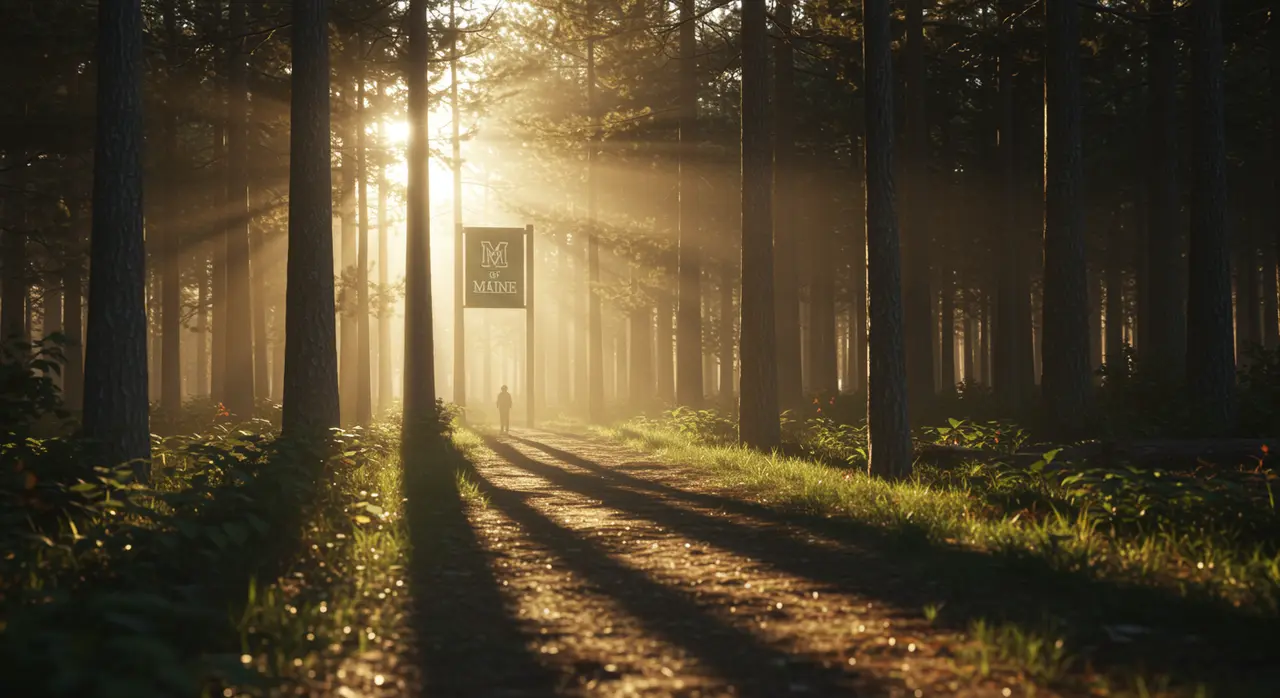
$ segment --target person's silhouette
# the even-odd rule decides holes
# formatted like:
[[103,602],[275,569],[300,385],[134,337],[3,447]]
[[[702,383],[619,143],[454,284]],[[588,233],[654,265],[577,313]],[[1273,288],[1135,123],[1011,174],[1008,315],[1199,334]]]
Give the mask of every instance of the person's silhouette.
[[509,433],[510,429],[510,413],[513,402],[511,394],[508,391],[508,387],[503,385],[497,399],[497,407],[500,417],[501,433]]

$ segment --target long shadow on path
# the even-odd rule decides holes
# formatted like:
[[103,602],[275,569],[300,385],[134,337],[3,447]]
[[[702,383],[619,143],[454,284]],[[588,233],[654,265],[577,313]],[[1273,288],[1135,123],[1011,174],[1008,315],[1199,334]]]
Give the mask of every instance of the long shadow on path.
[[[502,457],[564,488],[587,493],[608,505],[820,583],[887,602],[902,609],[919,609],[928,604],[945,604],[938,621],[962,630],[974,621],[1010,623],[1029,631],[1044,632],[1047,624],[1067,638],[1069,649],[1086,650],[1094,666],[1172,678],[1180,684],[1204,683],[1215,688],[1214,695],[1258,695],[1260,687],[1280,685],[1280,668],[1274,661],[1273,647],[1279,634],[1273,622],[1209,599],[1187,597],[1149,586],[1125,585],[1054,568],[1043,557],[988,554],[930,542],[921,529],[887,530],[850,521],[782,511],[730,498],[688,491],[624,473],[534,439],[516,437],[516,441],[591,474],[574,473],[529,456],[508,444],[494,441],[490,444]],[[1150,629],[1148,633],[1111,643],[1105,628],[1127,625]],[[795,527],[841,542],[838,548],[811,543],[798,534]],[[673,500],[730,513],[738,520],[711,516],[674,504]]]
[[466,515],[466,506],[458,491],[455,471],[466,463],[462,455],[438,438],[406,438],[402,456],[411,546],[409,578],[413,602],[413,625],[416,641],[415,651],[422,673],[423,695],[446,697],[554,696],[559,693],[560,678],[537,660],[528,649],[531,639],[518,623],[515,613],[499,590],[492,573],[489,558]]
[[[497,486],[477,472],[474,476],[493,506],[518,524],[531,540],[553,552],[592,589],[615,600],[652,633],[684,649],[736,688],[734,695],[771,698],[804,690],[807,695],[834,696],[855,696],[854,684],[868,695],[888,695],[870,679],[836,667],[828,668],[769,646],[748,631],[715,618],[687,594],[656,581],[644,572],[620,563],[598,545],[553,521],[528,503],[527,495]],[[487,444],[505,458],[522,467],[526,465],[518,452],[491,438]]]

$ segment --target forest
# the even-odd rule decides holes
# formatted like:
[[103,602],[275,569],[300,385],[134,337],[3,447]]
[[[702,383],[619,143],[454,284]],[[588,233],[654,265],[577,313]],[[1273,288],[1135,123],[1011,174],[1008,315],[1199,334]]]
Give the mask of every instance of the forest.
[[114,698],[293,696],[1007,696],[1260,697],[1280,694],[1280,515],[1275,451],[1280,433],[1280,2],[1249,0],[3,0],[0,4],[0,396],[0,696]]

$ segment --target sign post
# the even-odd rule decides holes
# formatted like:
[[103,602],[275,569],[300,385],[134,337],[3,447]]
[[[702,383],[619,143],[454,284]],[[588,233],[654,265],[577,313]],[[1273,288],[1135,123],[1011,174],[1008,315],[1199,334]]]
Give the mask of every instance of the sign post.
[[535,415],[534,389],[536,384],[534,372],[535,352],[533,283],[534,251],[534,227],[530,225],[523,228],[462,227],[465,273],[464,308],[501,309],[524,309],[526,314],[526,394],[528,422],[533,427]]

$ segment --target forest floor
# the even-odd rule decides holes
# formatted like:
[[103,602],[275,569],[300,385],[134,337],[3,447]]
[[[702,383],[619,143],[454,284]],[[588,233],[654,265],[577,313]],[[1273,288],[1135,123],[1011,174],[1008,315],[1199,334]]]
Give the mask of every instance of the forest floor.
[[[659,464],[636,451],[596,438],[518,429],[509,436],[483,436],[483,445],[469,450],[471,469],[459,478],[462,494],[429,512],[409,514],[414,553],[417,652],[425,695],[477,696],[644,695],[649,696],[996,696],[1057,695],[1014,669],[1004,671],[961,633],[932,625],[928,606],[949,596],[943,582],[923,571],[885,562],[883,551],[744,499],[742,493],[709,487],[697,470]],[[409,482],[409,512],[416,494]]]

